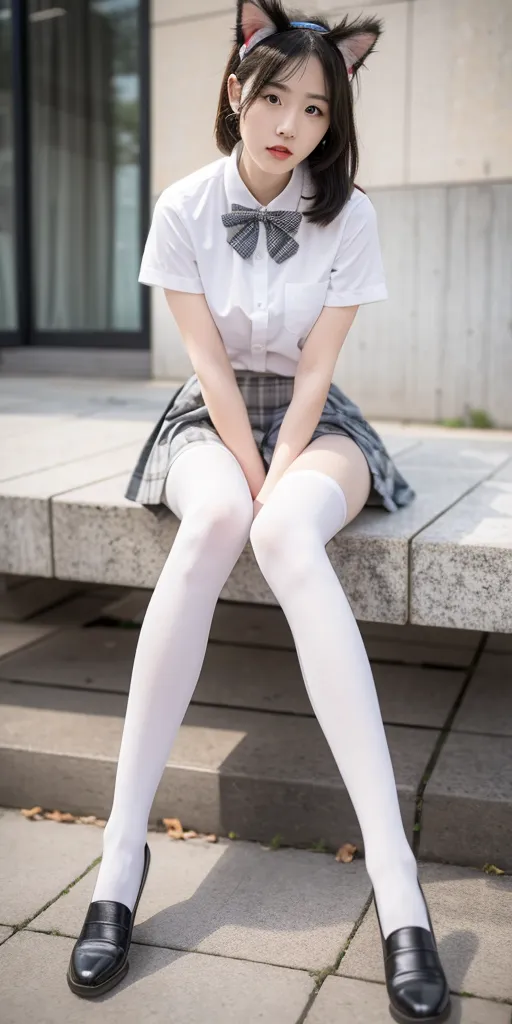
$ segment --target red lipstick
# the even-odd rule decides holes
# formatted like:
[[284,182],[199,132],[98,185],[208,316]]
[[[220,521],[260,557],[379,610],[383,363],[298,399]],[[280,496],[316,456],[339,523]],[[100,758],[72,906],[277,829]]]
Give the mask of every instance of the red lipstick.
[[279,146],[269,147],[267,148],[268,152],[272,154],[276,158],[282,160],[286,159],[293,155],[291,151],[287,147],[277,145]]

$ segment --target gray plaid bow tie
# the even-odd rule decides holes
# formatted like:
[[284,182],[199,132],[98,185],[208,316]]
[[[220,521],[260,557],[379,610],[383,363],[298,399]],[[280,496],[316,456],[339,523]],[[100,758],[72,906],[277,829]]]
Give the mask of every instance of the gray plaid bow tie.
[[228,240],[229,244],[245,259],[249,257],[254,253],[259,238],[259,222],[264,223],[267,233],[267,246],[270,256],[278,263],[282,263],[298,251],[300,245],[290,236],[297,232],[303,215],[296,211],[273,211],[252,209],[236,204],[232,204],[232,212],[222,215],[223,224],[228,228],[240,228]]

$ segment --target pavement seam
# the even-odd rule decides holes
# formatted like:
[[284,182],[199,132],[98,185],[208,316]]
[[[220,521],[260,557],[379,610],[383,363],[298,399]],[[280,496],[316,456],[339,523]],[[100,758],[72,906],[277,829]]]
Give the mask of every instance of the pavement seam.
[[335,975],[354,938],[362,924],[368,912],[373,900],[373,895],[371,892],[365,902],[359,916],[354,923],[350,933],[333,963],[320,970],[313,970],[307,971],[315,981],[315,987],[308,1000],[303,1010],[297,1020],[295,1024],[304,1024],[310,1012],[327,977]]
[[483,632],[466,672],[466,677],[441,729],[433,750],[424,771],[417,790],[415,802],[415,817],[413,829],[413,852],[417,860],[420,856],[421,830],[424,798],[425,790],[438,762],[445,744],[451,732],[452,725],[458,711],[461,706],[476,671],[481,656],[487,643],[488,633]]
[[55,896],[48,900],[46,904],[37,910],[33,915],[29,916],[18,924],[7,926],[14,928],[13,936],[22,930],[26,929],[28,925],[64,895],[68,894],[70,890],[90,872],[102,860],[100,855],[88,865],[86,869]]
[[[474,993],[462,989],[460,991],[454,988],[450,988],[450,993],[462,999],[477,999],[490,1002],[501,1005],[512,1006],[512,999],[496,997]],[[359,975],[343,974],[339,978],[346,978],[350,980],[358,981],[364,984],[370,984],[385,985],[385,981],[380,981],[374,978],[366,978]]]
[[[208,644],[213,647],[226,647],[291,654],[296,654],[296,648],[292,646],[284,646],[276,644],[263,644],[235,639],[225,640],[210,638]],[[408,667],[413,667],[465,672],[468,667],[467,663],[461,664],[446,664],[442,662],[421,662],[401,661],[396,658],[373,658],[369,659],[372,664],[395,665],[404,665]],[[102,615],[87,623],[83,628],[100,628],[140,632],[141,625],[127,620],[116,620]],[[427,640],[418,642],[406,641],[415,646],[426,646]],[[439,649],[444,650],[450,644],[441,644]],[[391,625],[403,625],[401,624],[391,623]],[[362,638],[366,647],[366,639]],[[372,637],[368,640],[376,639]]]
[[[317,971],[314,969],[261,960],[254,960],[249,957],[241,957],[213,951],[170,946],[154,942],[147,942],[132,940],[130,947],[137,946],[164,950],[168,952],[185,953],[208,957],[217,957],[224,960],[235,960],[241,962],[274,967],[285,970],[309,974],[312,978],[316,978],[316,991],[312,993],[305,1008],[295,1024],[303,1024],[326,978],[333,975],[340,980],[353,980],[362,984],[372,984],[384,987],[386,981],[349,974],[337,975],[336,971],[358,929],[367,910],[368,905],[358,920],[344,946],[339,956],[339,962]],[[450,988],[451,994],[463,999],[478,999],[485,1002],[491,1002],[498,1005],[512,1006],[512,999],[503,998]],[[76,942],[76,936],[56,929],[29,928],[25,926],[23,930],[27,930],[35,934],[67,938]],[[17,933],[15,929],[12,935],[4,941],[3,946]]]
[[[128,697],[128,690],[118,690],[95,686],[95,687],[83,685],[76,686],[69,684],[57,682],[51,682],[27,678],[22,679],[0,674],[0,684],[5,683],[22,687],[38,687],[62,690],[68,692],[91,693],[117,697]],[[274,709],[270,711],[256,706],[218,703],[192,699],[190,705],[196,707],[245,712],[265,713],[283,717],[309,721],[316,720],[314,712],[299,712],[291,710]],[[400,722],[384,719],[384,725],[404,729],[417,729],[425,731],[436,731],[442,728],[438,725],[425,725],[421,723]],[[48,638],[42,637],[32,643],[38,643]],[[470,731],[469,735],[479,735]],[[503,738],[511,738],[505,734]],[[462,733],[463,729],[457,731]]]

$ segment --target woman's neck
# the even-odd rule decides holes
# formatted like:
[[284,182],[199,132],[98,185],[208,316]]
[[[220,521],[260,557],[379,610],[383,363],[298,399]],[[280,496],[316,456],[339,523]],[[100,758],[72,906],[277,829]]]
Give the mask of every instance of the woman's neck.
[[282,175],[274,175],[261,170],[251,157],[246,148],[242,146],[242,151],[238,163],[238,171],[243,182],[253,196],[262,206],[266,206],[285,190],[291,179],[293,172],[288,172]]

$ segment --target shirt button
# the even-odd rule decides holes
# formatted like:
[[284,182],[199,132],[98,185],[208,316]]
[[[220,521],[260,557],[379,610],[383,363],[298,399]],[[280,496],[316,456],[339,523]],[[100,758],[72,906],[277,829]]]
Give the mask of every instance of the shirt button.
[[263,304],[264,303],[260,301],[260,302],[257,303],[257,307],[260,308],[262,308]]

